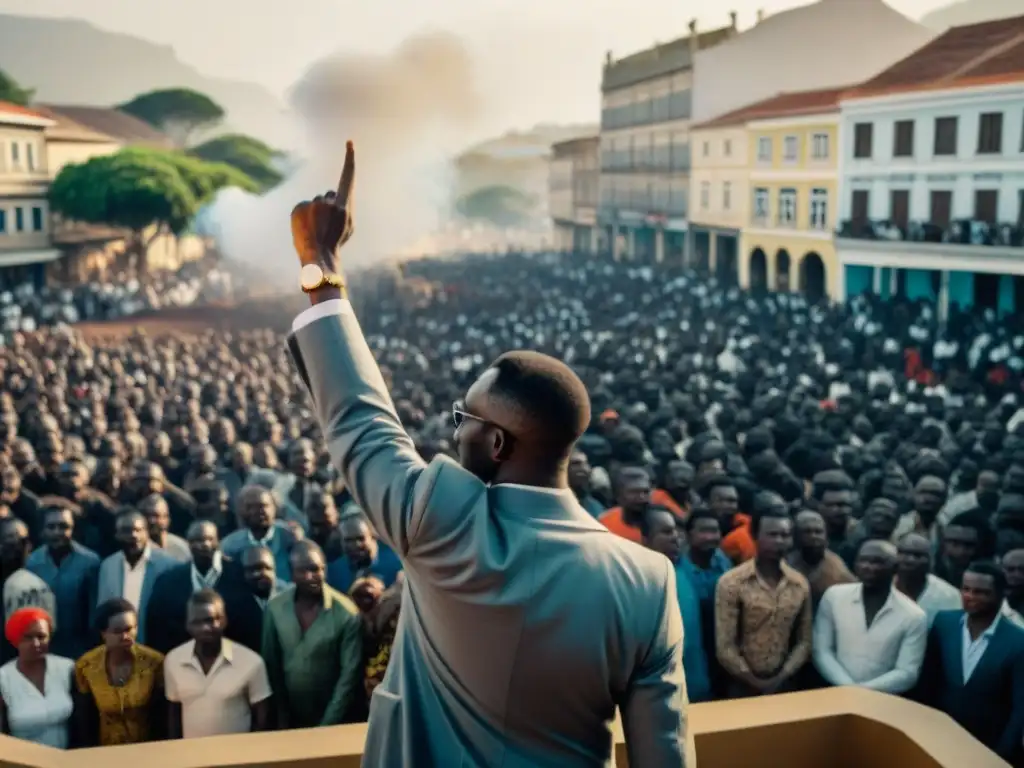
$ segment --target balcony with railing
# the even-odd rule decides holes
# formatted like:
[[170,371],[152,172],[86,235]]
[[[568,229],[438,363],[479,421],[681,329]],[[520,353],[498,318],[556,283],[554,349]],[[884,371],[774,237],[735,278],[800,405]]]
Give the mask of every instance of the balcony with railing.
[[[853,687],[844,687],[794,694],[727,701],[691,706],[689,722],[695,741],[699,768],[730,768],[755,765],[759,768],[860,768],[864,766],[898,766],[902,768],[1009,768],[1006,764],[941,713],[906,700]],[[174,768],[359,768],[367,729],[365,724],[304,730],[238,735],[64,752],[4,736],[0,737],[0,768],[76,768],[99,764],[106,768],[138,768],[144,766]],[[614,752],[618,768],[630,768],[621,726],[613,724]]]
[[1024,226],[1007,223],[992,223],[975,219],[958,219],[944,225],[926,221],[911,221],[904,224],[889,220],[847,219],[840,222],[836,230],[837,241],[846,241],[851,247],[897,253],[916,253],[940,256],[976,256],[995,259],[1021,259],[1024,255]]

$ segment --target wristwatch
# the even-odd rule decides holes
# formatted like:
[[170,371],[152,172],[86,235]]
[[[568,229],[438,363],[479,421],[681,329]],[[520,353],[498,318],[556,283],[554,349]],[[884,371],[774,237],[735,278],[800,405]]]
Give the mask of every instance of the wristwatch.
[[345,286],[345,281],[340,275],[326,272],[319,264],[305,264],[300,271],[300,287],[306,293],[310,293],[324,287],[328,286],[344,290]]

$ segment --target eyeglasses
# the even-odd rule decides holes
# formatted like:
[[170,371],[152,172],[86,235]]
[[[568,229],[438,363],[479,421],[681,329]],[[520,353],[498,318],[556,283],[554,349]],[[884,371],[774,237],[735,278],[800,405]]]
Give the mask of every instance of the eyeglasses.
[[491,423],[480,417],[474,415],[465,410],[464,404],[460,401],[456,401],[452,406],[452,415],[455,428],[458,429],[468,420],[476,421],[482,424],[487,424]]

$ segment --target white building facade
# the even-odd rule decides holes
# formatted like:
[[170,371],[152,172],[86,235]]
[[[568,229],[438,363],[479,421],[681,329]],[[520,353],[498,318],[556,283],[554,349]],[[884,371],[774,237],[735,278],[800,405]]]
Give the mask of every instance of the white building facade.
[[1005,313],[1024,308],[1024,82],[1018,80],[947,88],[936,87],[887,94],[852,96],[841,101],[840,222],[836,240],[846,297],[870,291],[885,297],[897,294],[936,301],[943,317],[953,302],[964,309],[979,306]]

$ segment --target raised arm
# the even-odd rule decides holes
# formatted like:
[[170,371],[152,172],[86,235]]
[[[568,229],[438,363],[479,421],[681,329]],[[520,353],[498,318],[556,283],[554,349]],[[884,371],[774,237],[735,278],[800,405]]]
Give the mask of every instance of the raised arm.
[[683,624],[676,596],[675,574],[666,559],[666,582],[655,635],[645,657],[634,673],[621,708],[622,720],[629,762],[633,766],[657,766],[661,768],[692,768],[695,764],[693,738],[687,727],[687,696],[683,662]]
[[291,215],[293,242],[302,267],[301,284],[314,305],[296,319],[289,343],[299,374],[309,391],[331,455],[357,503],[369,517],[381,538],[402,556],[408,552],[411,533],[416,528],[416,501],[424,503],[438,471],[424,473],[425,466],[399,421],[385,383],[349,303],[341,273],[340,249],[353,234],[354,149],[349,141],[338,190],[297,205]]

